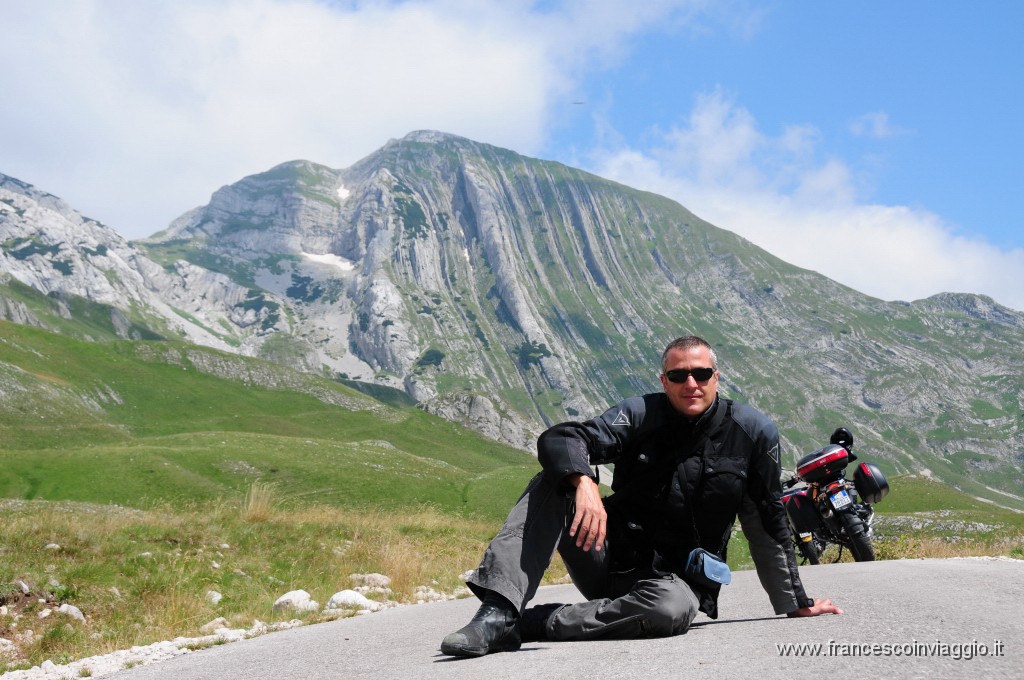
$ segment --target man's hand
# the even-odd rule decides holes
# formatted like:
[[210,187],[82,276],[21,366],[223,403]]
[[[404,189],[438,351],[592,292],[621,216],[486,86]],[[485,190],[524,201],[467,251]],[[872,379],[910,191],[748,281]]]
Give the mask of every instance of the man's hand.
[[601,498],[598,486],[591,478],[585,475],[577,474],[569,477],[569,482],[576,488],[575,499],[575,514],[569,530],[570,536],[576,537],[576,546],[588,552],[592,546],[596,551],[600,551],[603,547],[606,535],[607,523],[607,514]]
[[828,599],[814,599],[812,606],[801,608],[787,614],[790,617],[811,617],[826,614],[843,614],[842,610],[835,605]]

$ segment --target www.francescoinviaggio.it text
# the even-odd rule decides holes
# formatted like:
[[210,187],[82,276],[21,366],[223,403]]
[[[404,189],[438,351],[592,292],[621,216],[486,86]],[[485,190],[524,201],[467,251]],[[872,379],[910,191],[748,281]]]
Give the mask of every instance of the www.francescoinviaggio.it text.
[[1000,657],[1005,655],[1005,644],[999,640],[986,643],[975,640],[965,643],[950,643],[937,640],[929,642],[914,640],[904,643],[852,643],[830,640],[824,643],[775,643],[779,656],[795,657],[942,657],[957,660],[968,660],[984,657]]

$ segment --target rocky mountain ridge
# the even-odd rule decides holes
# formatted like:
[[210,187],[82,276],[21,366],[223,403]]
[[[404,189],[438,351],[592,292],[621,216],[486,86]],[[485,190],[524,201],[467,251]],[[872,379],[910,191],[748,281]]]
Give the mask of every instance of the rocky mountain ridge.
[[[67,304],[76,298],[108,310],[110,325],[118,336],[135,339],[165,335],[185,338],[196,343],[226,350],[246,351],[244,331],[232,334],[211,330],[217,327],[240,330],[259,325],[266,318],[246,303],[250,292],[224,275],[180,259],[167,269],[147,258],[143,252],[105,225],[81,215],[60,199],[16,179],[0,174],[0,273],[6,282],[12,279],[53,299],[57,315],[70,319],[74,315]],[[0,298],[0,317],[28,325],[47,326],[26,305],[6,296]]]
[[[924,470],[987,496],[1019,493],[1024,461],[1024,381],[1018,357],[1024,336],[1024,315],[978,295],[945,294],[912,303],[876,301],[816,273],[793,267],[735,235],[707,224],[673,201],[567,167],[429,130],[410,134],[344,170],[304,161],[286,163],[216,191],[209,204],[189,212],[160,234],[134,244],[5,177],[0,183],[0,236],[4,273],[37,291],[70,295],[107,305],[144,329],[267,358],[305,370],[400,388],[427,409],[525,449],[548,422],[591,415],[626,395],[657,389],[657,359],[664,344],[678,334],[696,332],[717,346],[721,359],[723,393],[759,406],[777,420],[791,458],[822,444],[836,425],[852,427],[864,451],[897,471]],[[7,295],[7,319],[17,304]]]

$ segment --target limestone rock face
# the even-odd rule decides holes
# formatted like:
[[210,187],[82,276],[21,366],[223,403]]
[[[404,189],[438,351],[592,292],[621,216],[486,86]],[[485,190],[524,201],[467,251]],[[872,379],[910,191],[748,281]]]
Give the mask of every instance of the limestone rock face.
[[522,419],[515,415],[500,411],[490,399],[484,396],[466,393],[442,395],[423,405],[427,411],[456,422],[479,432],[492,439],[505,442],[526,450],[532,450],[536,442],[536,435],[523,427]]
[[[199,344],[233,351],[246,350],[244,327],[263,322],[262,332],[277,328],[277,323],[268,323],[268,308],[251,303],[252,292],[224,275],[179,259],[163,267],[107,226],[79,214],[60,199],[5,175],[0,175],[0,268],[4,282],[15,281],[57,301],[57,315],[71,319],[68,301],[78,298],[108,311],[111,330],[125,339],[158,336],[180,337]],[[20,323],[47,326],[23,303],[0,297],[0,317]]]
[[428,410],[530,451],[540,430],[554,422],[592,417],[625,396],[659,390],[660,352],[673,337],[695,332],[718,347],[723,395],[759,406],[779,423],[787,465],[824,443],[835,426],[850,426],[858,435],[858,451],[887,463],[887,473],[946,470],[972,480],[975,489],[998,488],[1011,493],[1024,468],[1024,377],[1020,368],[1024,315],[984,297],[953,292],[914,302],[885,302],[860,294],[819,274],[793,267],[733,234],[702,221],[677,203],[570,168],[446,134],[424,130],[393,141],[347,169],[333,169],[307,161],[288,162],[215,191],[208,205],[191,210],[152,238],[132,244],[51,196],[11,178],[0,177],[0,260],[6,280],[50,296],[46,311],[13,294],[0,296],[0,317],[39,326],[73,316],[78,299],[104,306],[113,333],[122,337],[161,335],[266,358],[296,368],[402,389]]

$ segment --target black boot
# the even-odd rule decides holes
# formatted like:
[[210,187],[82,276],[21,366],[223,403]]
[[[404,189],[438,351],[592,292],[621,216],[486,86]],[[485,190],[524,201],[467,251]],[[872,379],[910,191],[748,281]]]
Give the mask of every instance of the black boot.
[[471,621],[464,627],[446,636],[441,645],[441,652],[451,656],[473,657],[482,656],[492,652],[517,651],[521,645],[518,610],[506,599],[495,593],[489,592]]
[[528,608],[523,612],[520,623],[520,636],[522,642],[544,641],[548,639],[547,624],[554,612],[566,605],[558,603],[540,605]]

